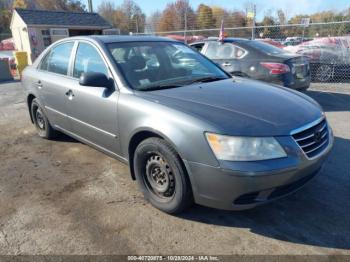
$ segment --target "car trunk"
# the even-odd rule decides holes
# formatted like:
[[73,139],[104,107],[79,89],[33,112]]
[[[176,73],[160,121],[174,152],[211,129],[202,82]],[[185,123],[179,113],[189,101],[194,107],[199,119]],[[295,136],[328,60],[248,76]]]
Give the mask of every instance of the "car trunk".
[[307,78],[310,74],[310,70],[309,63],[306,57],[301,56],[297,56],[299,57],[296,57],[285,60],[285,64],[287,64],[290,68],[292,73],[296,80],[301,80]]

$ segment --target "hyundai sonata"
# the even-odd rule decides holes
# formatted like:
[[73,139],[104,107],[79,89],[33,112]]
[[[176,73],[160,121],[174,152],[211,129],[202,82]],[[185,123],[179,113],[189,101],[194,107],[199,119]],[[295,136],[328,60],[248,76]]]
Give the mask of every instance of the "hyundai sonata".
[[182,43],[159,37],[113,36],[70,37],[56,42],[46,49],[34,63],[26,68],[22,77],[22,83],[26,93],[30,117],[41,137],[50,139],[62,132],[130,165],[131,179],[136,179],[145,197],[156,207],[168,213],[177,213],[194,203],[229,210],[250,208],[286,195],[298,189],[317,174],[332,146],[333,136],[322,109],[316,102],[304,94],[278,86],[231,76],[205,57]]

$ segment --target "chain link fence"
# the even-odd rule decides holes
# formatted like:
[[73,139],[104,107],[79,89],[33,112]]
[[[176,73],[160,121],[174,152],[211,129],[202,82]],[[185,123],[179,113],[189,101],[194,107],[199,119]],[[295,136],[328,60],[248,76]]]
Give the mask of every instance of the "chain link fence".
[[[329,82],[350,83],[350,21],[343,21],[339,22],[317,23],[310,23],[309,25],[299,24],[247,27],[225,28],[225,33],[227,37],[234,37],[252,39],[270,44],[289,52],[306,56],[310,62],[310,71],[313,82]],[[168,37],[188,43],[202,40],[211,37],[219,37],[220,28],[213,29],[186,30],[180,31],[154,32],[151,34],[155,35]]]

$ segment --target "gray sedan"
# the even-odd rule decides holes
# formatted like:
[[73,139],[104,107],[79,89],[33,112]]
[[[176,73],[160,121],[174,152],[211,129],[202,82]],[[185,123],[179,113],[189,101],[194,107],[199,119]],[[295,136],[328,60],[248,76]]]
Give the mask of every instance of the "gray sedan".
[[131,179],[136,179],[146,199],[156,207],[168,213],[179,213],[194,202],[202,205],[229,210],[244,209],[279,198],[297,190],[315,176],[320,169],[333,144],[333,135],[322,110],[316,102],[304,94],[278,86],[230,76],[208,59],[185,45],[165,38],[125,36],[93,36],[68,38],[57,42],[48,47],[33,64],[25,69],[21,80],[26,93],[30,117],[41,137],[51,139],[62,132],[130,165]]

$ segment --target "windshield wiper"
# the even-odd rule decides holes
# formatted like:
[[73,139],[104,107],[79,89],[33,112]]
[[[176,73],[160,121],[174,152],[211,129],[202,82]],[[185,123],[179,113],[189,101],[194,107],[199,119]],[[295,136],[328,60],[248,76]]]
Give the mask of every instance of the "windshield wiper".
[[143,91],[152,91],[165,89],[181,87],[184,85],[176,84],[160,84],[162,85],[146,86],[140,87],[136,90]]
[[208,77],[203,77],[195,79],[191,81],[190,80],[188,84],[199,83],[212,82],[226,79],[228,79],[224,77],[212,76],[206,76]]
[[180,82],[183,84],[167,84],[151,85],[139,87],[137,90],[142,91],[152,91],[165,89],[181,87],[183,86],[192,84],[197,83],[211,82],[216,81],[227,79],[228,78],[223,77],[211,76],[206,76],[208,77],[204,77],[193,79],[188,81]]

